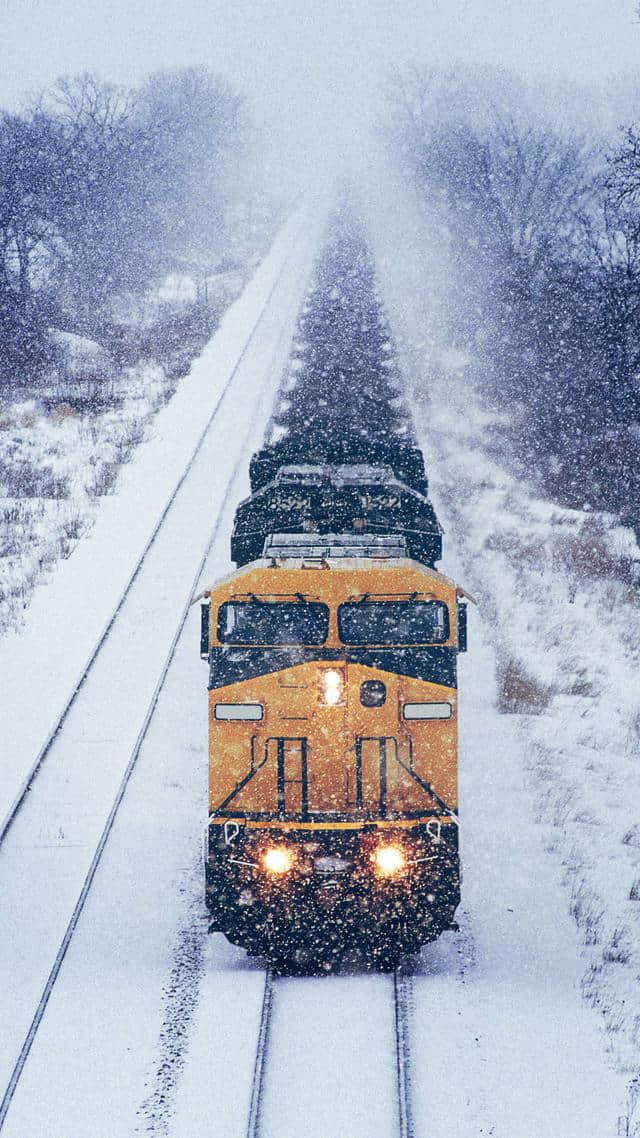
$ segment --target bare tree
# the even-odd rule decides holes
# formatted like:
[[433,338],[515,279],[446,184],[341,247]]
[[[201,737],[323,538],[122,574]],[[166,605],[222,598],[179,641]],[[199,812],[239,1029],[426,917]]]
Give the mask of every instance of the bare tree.
[[157,215],[163,229],[163,244],[167,255],[184,263],[211,267],[224,244],[225,213],[232,191],[237,190],[237,171],[246,143],[246,100],[225,82],[203,67],[161,71],[151,76],[140,92],[138,119],[149,142],[153,188],[158,208]]
[[23,115],[0,115],[0,336],[8,374],[16,361],[43,355],[47,322],[99,338],[112,334],[114,304],[129,294],[143,294],[151,282],[176,268],[210,270],[227,246],[226,212],[242,168],[249,134],[245,100],[204,68],[157,73],[138,90],[113,85],[89,73],[61,80]]

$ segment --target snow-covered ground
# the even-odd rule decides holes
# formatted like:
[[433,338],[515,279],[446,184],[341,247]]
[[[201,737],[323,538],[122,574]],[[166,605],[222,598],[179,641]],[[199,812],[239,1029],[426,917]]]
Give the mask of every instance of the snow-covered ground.
[[[0,946],[0,970],[4,978],[0,1024],[0,1064],[6,1085],[74,907],[147,707],[155,708],[154,686],[160,683],[159,702],[132,781],[88,900],[99,908],[82,916],[6,1123],[6,1131],[36,1138],[47,1112],[47,1133],[83,1138],[88,1133],[130,1134],[145,1095],[143,1082],[162,1024],[164,982],[186,960],[179,977],[181,1020],[187,1019],[189,955],[205,928],[200,911],[200,889],[189,890],[186,920],[179,880],[184,871],[183,814],[196,827],[189,830],[187,859],[191,869],[199,854],[206,759],[206,680],[198,654],[197,611],[193,608],[178,641],[176,656],[163,683],[163,664],[194,584],[194,572],[213,534],[206,565],[207,579],[228,570],[228,538],[236,503],[248,491],[248,460],[260,441],[287,355],[317,242],[317,221],[299,215],[288,224],[262,267],[193,370],[186,398],[181,393],[165,411],[160,441],[141,448],[107,529],[102,518],[88,543],[97,562],[79,549],[67,566],[82,591],[69,593],[69,580],[41,590],[60,605],[72,627],[76,602],[94,595],[94,576],[100,573],[107,613],[123,581],[114,567],[113,548],[118,548],[125,581],[180,474],[205,428],[204,441],[119,616],[0,851],[0,892],[7,933]],[[47,712],[38,722],[45,726],[75,675],[76,663],[65,668],[68,639],[61,623],[51,650],[65,681],[53,692],[37,687]],[[23,709],[32,705],[32,672],[25,671],[12,687]],[[93,616],[93,636],[103,626],[104,613]],[[14,749],[27,765],[30,757],[25,743]],[[147,508],[142,529],[135,526],[143,505]],[[130,1079],[135,1089],[130,1098],[123,1089]],[[99,914],[103,902],[110,908],[105,920]],[[114,1075],[125,1059],[126,1072]]]
[[[461,1025],[476,1014],[478,1072],[484,1071],[485,1092],[476,1110],[485,1130],[460,1127],[460,1133],[574,1134],[608,1134],[640,1132],[634,1077],[640,1057],[640,950],[640,721],[637,696],[640,635],[638,588],[640,553],[632,534],[606,515],[567,510],[540,500],[530,486],[509,474],[492,457],[501,416],[484,411],[473,388],[473,366],[447,341],[441,307],[447,303],[446,235],[398,190],[397,205],[376,228],[382,286],[411,387],[434,503],[445,530],[445,565],[479,601],[472,629],[470,659],[461,668],[462,743],[461,786],[465,880],[460,996],[453,999]],[[577,991],[593,1010],[581,1016],[571,1002]],[[592,1081],[600,1088],[595,1100],[587,1090]]]
[[[634,825],[640,801],[632,765],[637,736],[631,677],[638,640],[629,582],[628,536],[606,519],[551,508],[497,466],[482,442],[487,416],[477,407],[465,364],[439,337],[438,302],[445,300],[443,256],[419,256],[422,228],[408,234],[401,210],[378,231],[379,281],[414,389],[416,414],[436,507],[446,529],[444,568],[479,599],[470,621],[471,652],[460,663],[462,853],[465,873],[460,933],[446,934],[410,965],[410,1045],[415,1138],[607,1138],[635,1132],[628,1083],[634,1060],[636,907],[629,895],[640,860]],[[185,1138],[205,1130],[235,1138],[245,1136],[263,983],[260,967],[218,935],[207,937],[202,898],[200,843],[206,803],[206,670],[198,656],[198,612],[192,609],[179,637],[142,749],[4,1125],[3,1138],[39,1138],[45,1121],[47,1138],[129,1138],[136,1133]],[[392,1009],[389,977],[346,975],[278,981],[260,1133],[286,1138],[331,1133],[385,1136],[394,1134]],[[211,375],[232,359],[257,301],[256,292],[229,322],[226,355],[217,340],[194,371],[193,400],[173,400],[158,442],[142,446],[109,521],[79,548],[53,583],[36,598],[20,664],[37,659],[38,692],[47,714],[34,710],[35,728],[23,721],[34,668],[22,672],[22,728],[17,714],[6,732],[37,742],[67,688],[56,683],[55,668],[75,677],[93,636],[102,627],[158,512],[202,426],[192,420],[203,399],[212,400]],[[49,783],[37,781],[28,809],[40,828],[36,834],[19,814],[0,859],[3,907],[15,929],[1,948],[4,984],[0,1035],[7,1067],[55,943],[69,867],[92,855],[85,796],[62,780],[53,799],[54,770],[78,757],[52,752]],[[275,388],[275,375],[260,378],[254,360],[252,424],[247,423],[247,387],[231,406],[248,428],[242,438],[228,418],[211,463],[211,521],[219,521],[202,580],[226,572],[233,510],[247,488],[247,459],[260,440]],[[273,327],[271,352],[284,352],[303,275],[301,264]],[[61,880],[45,908],[32,902],[29,866]],[[83,744],[98,750],[108,737],[116,681],[106,694],[106,714]],[[289,234],[265,266],[272,283]],[[63,630],[77,610],[78,650]],[[56,666],[42,659],[42,628],[46,629]],[[158,604],[171,580],[160,572]],[[105,782],[94,765],[97,800]]]
[[[182,383],[172,401],[155,415],[152,428],[135,453],[135,459],[122,469],[116,492],[105,498],[91,533],[80,542],[68,560],[58,562],[50,577],[37,589],[22,628],[0,639],[0,676],[2,680],[2,716],[0,720],[0,752],[4,758],[0,772],[0,828],[30,769],[31,764],[50,734],[86,665],[100,634],[106,629],[169,500],[176,487],[210,417],[219,402],[245,348],[247,340],[267,300],[284,271],[295,272],[296,248],[306,249],[307,231],[314,233],[306,218],[295,217],[283,228],[270,253],[236,303],[230,308],[213,338]],[[35,701],[29,687],[37,658],[38,697]],[[246,393],[237,414],[247,421]],[[262,414],[266,417],[271,406],[268,397]],[[216,467],[212,467],[212,481],[219,475]],[[25,701],[30,713],[25,719]]]
[[[119,470],[140,441],[151,418],[173,393],[174,385],[159,366],[141,365],[112,380],[105,373],[94,378],[78,377],[67,385],[74,395],[61,395],[56,383],[43,383],[37,399],[5,399],[0,410],[0,636],[22,625],[34,588],[60,558],[67,558],[79,539],[88,532],[105,496],[112,492]],[[80,396],[85,400],[98,396],[99,405],[81,407],[71,400]],[[92,357],[89,365],[95,375],[96,359]]]
[[[90,531],[105,495],[114,493],[123,464],[127,463],[144,437],[152,433],[155,414],[172,398],[187,360],[196,353],[190,338],[171,351],[172,323],[190,316],[195,322],[194,305],[201,321],[211,328],[240,293],[259,257],[245,246],[243,264],[196,281],[190,276],[171,275],[141,299],[123,298],[114,306],[114,318],[138,337],[147,337],[146,353],[166,354],[164,364],[144,359],[133,366],[119,367],[107,350],[93,340],[50,327],[48,344],[55,354],[47,373],[34,384],[14,385],[0,395],[0,636],[21,628],[35,588],[61,557],[67,559],[79,539]],[[266,234],[253,234],[257,246],[263,242]]]

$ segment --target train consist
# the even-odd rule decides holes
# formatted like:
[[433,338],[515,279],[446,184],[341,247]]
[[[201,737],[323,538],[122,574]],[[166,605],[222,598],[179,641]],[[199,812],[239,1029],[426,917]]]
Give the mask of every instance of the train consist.
[[301,315],[290,369],[264,446],[250,461],[251,496],[237,508],[230,548],[238,570],[203,594],[201,652],[209,660],[209,816],[205,851],[206,897],[213,930],[281,967],[328,967],[354,947],[373,967],[388,968],[453,925],[459,898],[456,655],[466,647],[466,612],[460,588],[434,568],[442,550],[442,533],[429,498],[423,457],[415,442],[363,230],[346,206],[333,217],[310,295]]

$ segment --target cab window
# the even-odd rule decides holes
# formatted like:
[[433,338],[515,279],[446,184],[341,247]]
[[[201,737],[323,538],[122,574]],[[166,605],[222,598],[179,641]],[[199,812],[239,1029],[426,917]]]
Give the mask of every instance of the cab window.
[[353,645],[378,645],[389,644],[398,645],[443,643],[449,638],[449,617],[447,605],[440,601],[370,601],[343,603],[338,610],[338,625],[340,638],[343,643]]
[[218,612],[217,633],[220,643],[242,645],[291,645],[295,644],[312,645],[324,643],[328,634],[329,620],[329,609],[325,604],[304,602],[264,602],[256,600],[244,602],[226,602],[221,605]]

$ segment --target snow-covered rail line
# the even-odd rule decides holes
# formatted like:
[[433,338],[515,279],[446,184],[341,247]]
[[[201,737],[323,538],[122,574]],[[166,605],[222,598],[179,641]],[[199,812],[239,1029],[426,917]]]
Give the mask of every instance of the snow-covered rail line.
[[400,1138],[413,1138],[414,1133],[410,1086],[410,1044],[409,1023],[410,979],[398,968],[393,975],[395,1026],[396,1061],[398,1101],[399,1133]]
[[274,981],[274,974],[270,968],[265,973],[265,980],[252,1084],[246,1138],[259,1138],[260,1111],[264,1082],[266,1058],[270,1031],[273,1003]]
[[[38,764],[38,776],[29,795],[23,789],[22,808],[13,810],[0,853],[0,893],[9,931],[0,949],[0,971],[12,980],[5,989],[0,1046],[0,1086],[6,1087],[0,1108],[0,1129],[4,1122],[72,940],[154,714],[203,567],[215,543],[228,494],[237,495],[248,443],[256,420],[270,409],[274,384],[287,357],[294,324],[309,273],[313,246],[313,232],[304,237],[296,230],[290,251],[254,323],[248,328],[246,342],[185,471],[157,525],[143,557],[47,745],[52,761]],[[247,415],[247,391],[255,400]]]
[[13,803],[0,823],[0,846],[6,836],[59,732],[87,677],[121,613],[134,585],[167,517],[201,450],[216,416],[232,384],[277,289],[291,264],[288,258],[282,266],[254,323],[249,332],[245,345],[227,379],[212,408],[211,412],[182,473],[170,494],[144,547],[138,557],[122,592],[109,618],[41,747],[35,757]]
[[14,1092],[27,1059],[35,1036],[43,1016],[70,942],[82,912],[97,869],[146,735],[180,635],[190,606],[190,599],[216,535],[218,526],[216,522],[192,585],[155,689],[146,711],[142,725],[88,870],[41,996],[36,1006],[33,1018],[14,1067],[0,1106],[0,1130],[11,1104]]

